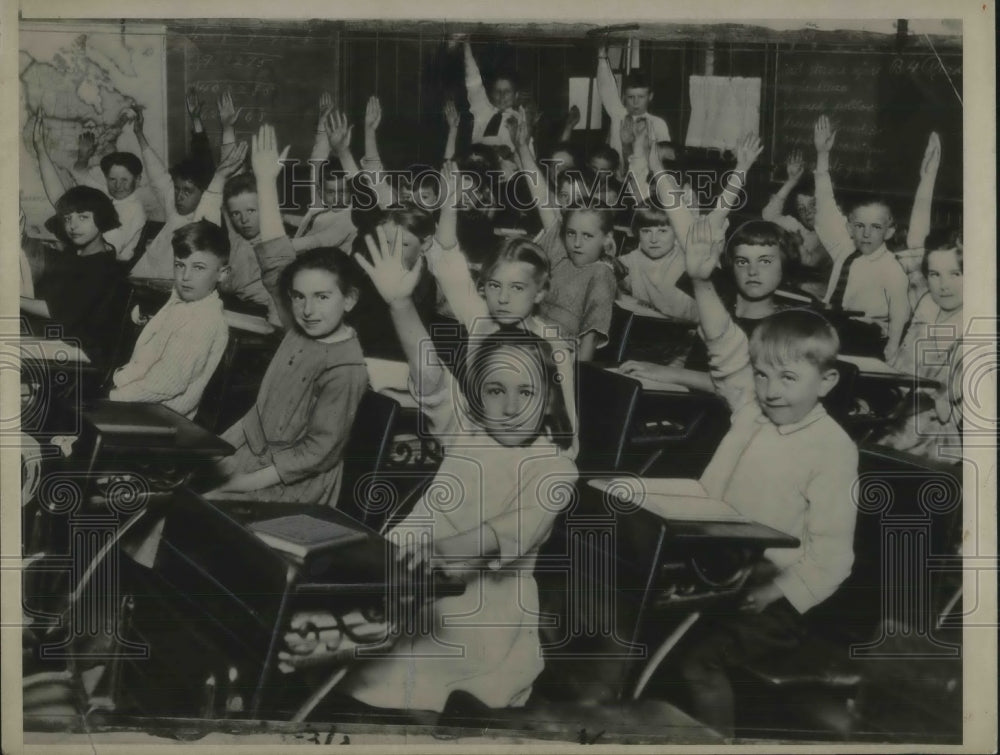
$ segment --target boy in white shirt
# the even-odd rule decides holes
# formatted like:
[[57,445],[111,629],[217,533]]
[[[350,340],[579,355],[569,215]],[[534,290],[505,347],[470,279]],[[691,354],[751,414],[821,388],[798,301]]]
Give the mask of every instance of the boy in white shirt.
[[223,357],[228,340],[228,328],[216,287],[228,274],[229,242],[225,230],[205,220],[185,225],[175,232],[172,240],[174,251],[174,289],[169,300],[148,322],[139,336],[129,362],[114,373],[110,396],[111,400],[160,403],[189,418],[194,418],[205,387]]
[[[651,151],[655,151],[657,142],[671,142],[669,128],[662,118],[648,113],[648,108],[653,99],[653,92],[648,81],[636,71],[624,76],[621,96],[609,62],[607,48],[601,48],[598,52],[597,83],[599,93],[603,106],[611,121],[607,143],[619,154],[620,161],[623,165],[628,156],[623,154],[621,128],[626,119],[634,129],[637,122],[644,122],[644,130],[649,136]],[[650,165],[659,165],[658,154],[650,157]]]
[[465,76],[467,95],[473,120],[472,143],[493,146],[504,145],[516,151],[506,124],[512,120],[516,124],[521,122],[524,117],[518,108],[518,84],[515,76],[511,73],[505,72],[496,74],[488,95],[468,40],[457,34],[452,42],[464,41]]
[[700,479],[709,496],[724,501],[747,517],[800,539],[800,548],[765,550],[765,567],[744,594],[739,612],[713,617],[681,659],[681,673],[691,686],[695,716],[722,733],[731,735],[734,727],[733,693],[726,669],[757,657],[793,650],[807,631],[801,615],[833,594],[852,569],[856,509],[851,492],[857,477],[858,451],[848,435],[826,412],[820,401],[837,383],[838,373],[834,366],[839,344],[836,332],[822,316],[809,310],[785,310],[761,320],[749,343],[743,331],[734,324],[709,279],[723,249],[724,227],[708,217],[697,220],[688,236],[685,251],[687,271],[693,282],[702,333],[708,347],[713,381],[732,410],[732,424]]
[[866,318],[878,325],[885,340],[884,357],[890,363],[895,356],[911,312],[908,293],[909,282],[905,271],[885,243],[894,233],[894,220],[891,210],[883,200],[869,200],[857,204],[846,219],[837,207],[829,171],[829,158],[836,134],[825,115],[817,120],[814,133],[817,158],[815,174],[816,198],[816,233],[833,260],[833,268],[824,301],[833,307],[863,312]]

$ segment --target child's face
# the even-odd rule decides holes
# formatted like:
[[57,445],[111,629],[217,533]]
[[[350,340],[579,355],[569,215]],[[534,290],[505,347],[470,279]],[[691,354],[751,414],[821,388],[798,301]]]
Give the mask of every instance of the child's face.
[[549,162],[555,175],[558,176],[567,169],[575,167],[575,162],[571,154],[563,150],[559,150],[554,152]]
[[417,236],[389,219],[384,225],[387,241],[390,247],[394,244],[397,233],[402,233],[402,258],[406,269],[412,269],[420,256],[430,244],[430,238],[426,243],[421,241]]
[[325,178],[322,184],[322,193],[321,202],[328,208],[339,208],[346,207],[349,203],[350,196],[348,183],[344,178]]
[[880,248],[884,242],[892,237],[894,229],[891,223],[891,218],[888,211],[882,205],[874,204],[858,207],[852,212],[848,221],[848,228],[857,250],[866,255],[874,252]]
[[927,260],[927,281],[930,293],[935,303],[944,311],[954,311],[963,306],[963,273],[956,250],[940,250],[929,253]]
[[756,396],[764,414],[776,425],[788,425],[802,420],[837,383],[838,375],[836,370],[821,371],[817,366],[805,359],[799,358],[779,364],[772,364],[759,359],[752,359]]
[[179,298],[187,302],[194,302],[202,299],[214,291],[219,281],[228,269],[215,254],[195,250],[185,259],[174,257],[174,286]]
[[535,439],[539,434],[544,416],[547,394],[543,373],[536,361],[518,347],[503,347],[495,352],[482,366],[481,396],[484,412],[483,428],[500,444],[507,447],[517,446]]
[[244,193],[229,198],[226,205],[227,213],[231,223],[239,235],[247,240],[252,240],[259,235],[258,197],[256,193]]
[[564,241],[570,260],[578,266],[584,266],[598,261],[604,252],[607,235],[602,229],[598,218],[593,212],[574,212],[567,221]]
[[653,96],[651,91],[647,88],[643,87],[627,88],[623,96],[624,103],[629,115],[634,117],[646,114]]
[[418,206],[430,209],[437,207],[439,196],[435,187],[429,184],[422,184],[418,190]]
[[532,315],[536,306],[544,299],[545,291],[536,279],[537,273],[533,266],[525,262],[505,262],[496,266],[491,272],[484,286],[485,299],[491,316],[500,323],[517,323]]
[[119,165],[113,165],[106,175],[107,186],[109,195],[116,200],[121,200],[127,198],[135,191],[137,179],[126,167]]
[[93,212],[89,211],[68,212],[62,216],[64,230],[72,245],[77,248],[83,248],[95,241],[100,232],[95,222]]
[[594,172],[599,175],[604,174],[614,174],[614,167],[611,161],[605,157],[599,156],[592,156],[589,162],[589,165]]
[[512,82],[508,79],[500,78],[494,82],[491,92],[491,100],[494,106],[500,110],[507,110],[513,107],[517,96],[517,92]]
[[201,189],[193,182],[189,179],[181,178],[174,179],[174,199],[175,209],[178,214],[184,216],[193,213],[196,209],[203,193]]
[[795,196],[795,202],[796,214],[800,222],[809,230],[814,230],[815,226],[816,212],[816,201],[814,196],[800,194]]
[[745,245],[741,244],[736,247],[733,258],[733,267],[735,280],[739,293],[746,299],[754,301],[770,297],[780,285],[782,277],[782,263],[779,249],[775,246]]
[[660,259],[666,256],[675,246],[676,237],[671,226],[667,225],[651,226],[640,228],[638,233],[639,237],[639,247],[643,254],[651,259]]
[[304,269],[296,273],[292,281],[291,292],[292,313],[297,324],[308,337],[319,339],[331,335],[341,327],[345,313],[350,311],[356,303],[358,297],[352,292],[346,295],[342,293],[337,276],[329,271],[321,269]]

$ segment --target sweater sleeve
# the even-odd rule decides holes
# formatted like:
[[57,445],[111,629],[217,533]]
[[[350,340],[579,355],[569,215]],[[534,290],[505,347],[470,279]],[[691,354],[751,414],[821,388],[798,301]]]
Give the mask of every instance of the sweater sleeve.
[[801,614],[831,596],[850,573],[854,558],[853,545],[857,510],[852,497],[852,490],[858,475],[858,454],[855,445],[845,438],[841,446],[827,449],[819,471],[811,479],[806,490],[806,497],[809,503],[806,517],[802,556],[798,561],[782,570],[775,579],[775,583],[787,599]]
[[303,435],[292,446],[272,451],[272,459],[282,483],[290,485],[314,475],[330,470],[341,461],[344,446],[347,441],[358,407],[367,385],[367,372],[363,365],[344,364],[328,368],[314,384],[315,402],[308,424]]
[[716,392],[725,399],[733,414],[756,400],[747,334],[730,319],[727,327],[719,337],[706,342],[709,357],[711,377],[716,387]]
[[282,296],[279,287],[281,271],[297,257],[291,241],[287,236],[283,235],[274,239],[254,245],[254,250],[261,273],[261,281],[275,308],[281,323],[286,330],[294,326],[294,318]]

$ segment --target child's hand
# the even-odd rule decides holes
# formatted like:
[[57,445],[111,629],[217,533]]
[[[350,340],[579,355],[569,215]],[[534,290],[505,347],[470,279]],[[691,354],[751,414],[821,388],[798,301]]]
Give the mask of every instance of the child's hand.
[[353,127],[348,121],[345,115],[335,109],[327,115],[326,121],[326,131],[329,144],[332,151],[339,154],[347,150],[350,144]]
[[319,115],[316,132],[319,134],[326,132],[326,120],[333,107],[332,97],[329,93],[325,91],[321,93],[319,101]]
[[238,173],[242,170],[248,150],[247,142],[242,141],[235,144],[226,156],[221,159],[216,169],[216,173],[227,179]]
[[188,113],[192,121],[201,119],[202,109],[202,103],[195,89],[192,87],[188,89],[185,98],[185,102]]
[[718,213],[710,213],[694,221],[688,232],[686,243],[684,248],[686,267],[689,276],[694,280],[708,281],[717,267],[724,246],[725,230],[728,226],[728,220],[718,217]]
[[519,110],[521,118],[517,122],[513,124],[509,122],[506,124],[511,137],[511,140],[519,149],[528,147],[530,139],[530,127],[523,106]]
[[804,174],[805,168],[803,156],[801,150],[795,150],[787,157],[786,166],[787,179],[792,183],[796,183],[801,179]]
[[372,260],[371,264],[360,255],[355,255],[356,260],[369,276],[381,296],[390,306],[409,300],[420,277],[423,261],[422,257],[418,258],[417,263],[409,270],[404,266],[402,254],[402,234],[397,227],[394,242],[391,246],[386,236],[384,224],[376,227],[377,241],[369,234],[365,239]]
[[217,101],[217,105],[221,126],[225,129],[234,127],[237,119],[237,114],[232,97],[231,93],[228,89],[223,92],[221,96]]
[[566,121],[566,125],[571,128],[575,127],[580,122],[581,116],[579,108],[575,105],[572,105],[567,114]]
[[430,569],[435,556],[433,541],[424,538],[408,541],[405,545],[400,546],[397,552],[397,562],[403,564],[407,571],[412,573],[425,569]]
[[761,613],[772,603],[783,597],[783,594],[776,584],[772,581],[751,590],[745,594],[740,607],[741,611],[752,613]]
[[457,184],[460,176],[457,164],[454,160],[446,160],[442,167],[443,188],[442,207],[446,206],[450,202],[457,202],[458,196]]
[[832,129],[830,122],[827,116],[820,116],[817,120],[814,127],[814,144],[818,154],[830,153],[834,145],[836,135],[836,131]]
[[290,146],[286,146],[279,156],[277,149],[277,143],[274,128],[268,124],[262,124],[257,134],[252,136],[251,147],[251,164],[254,174],[259,182],[274,181],[282,170],[282,163],[287,155]]
[[634,122],[631,115],[627,115],[622,121],[620,131],[621,141],[624,148],[627,148],[634,144],[636,136],[635,133]]
[[449,100],[445,103],[444,110],[444,116],[450,130],[456,130],[459,128],[460,120],[460,116],[453,100]]
[[928,142],[920,169],[920,176],[925,177],[936,174],[940,163],[941,151],[940,137],[937,132],[932,132],[929,137]]
[[759,137],[752,132],[745,135],[738,143],[736,149],[736,167],[738,171],[748,171],[752,166],[763,150],[763,145]]
[[367,103],[365,117],[365,129],[371,131],[377,130],[382,118],[382,113],[379,98],[376,96],[371,96]]
[[94,134],[88,130],[79,135],[78,140],[78,162],[87,164],[96,151],[96,142]]

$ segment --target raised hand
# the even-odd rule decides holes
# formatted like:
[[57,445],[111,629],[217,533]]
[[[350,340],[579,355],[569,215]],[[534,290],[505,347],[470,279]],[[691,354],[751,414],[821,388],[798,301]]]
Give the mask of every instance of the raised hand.
[[248,150],[247,142],[242,141],[235,144],[225,157],[222,158],[216,168],[216,173],[227,179],[240,172],[244,164]]
[[251,166],[258,181],[275,180],[282,169],[282,163],[287,155],[290,146],[286,146],[279,156],[274,127],[268,124],[262,124],[257,134],[252,136],[251,143]]
[[354,258],[371,279],[380,295],[390,306],[396,303],[401,303],[409,300],[420,277],[423,258],[419,257],[412,269],[406,269],[402,253],[402,232],[397,228],[394,241],[390,246],[384,224],[376,227],[377,240],[370,235],[364,237],[372,260],[371,264],[359,254]]
[[814,144],[818,154],[830,153],[835,143],[836,131],[833,129],[827,116],[820,116],[817,120],[814,127]]
[[185,102],[188,113],[192,120],[198,120],[201,118],[202,110],[202,103],[195,89],[192,87],[188,89],[185,98]]
[[920,169],[920,176],[924,177],[935,174],[939,168],[941,155],[941,146],[939,134],[933,131],[929,137],[927,145]]
[[87,163],[96,152],[96,140],[94,134],[89,131],[85,131],[78,136],[78,163]]
[[237,114],[232,97],[231,92],[227,89],[222,93],[221,97],[217,99],[217,104],[220,121],[223,128],[233,128],[236,122]]
[[622,121],[620,130],[621,140],[623,147],[627,148],[633,145],[636,137],[634,121],[630,115],[627,115]]
[[566,124],[571,128],[575,127],[581,120],[581,114],[579,109],[575,104],[569,108],[566,119]]
[[348,149],[350,144],[353,127],[348,121],[347,117],[337,110],[333,110],[327,115],[326,122],[326,132],[331,151],[336,153],[340,153]]
[[517,148],[528,148],[530,141],[530,125],[523,106],[519,109],[520,117],[514,124],[511,119],[507,121],[506,125],[510,134],[511,140]]
[[786,161],[786,170],[788,182],[796,183],[801,179],[805,171],[805,167],[803,155],[800,150],[794,150],[788,157]]
[[453,100],[449,100],[445,103],[444,110],[444,116],[450,130],[458,130],[460,123],[460,116]]
[[371,96],[367,103],[365,115],[365,130],[374,131],[378,129],[382,118],[382,112],[378,96]]
[[329,93],[324,91],[321,95],[319,101],[319,114],[317,128],[317,133],[325,133],[326,128],[325,125],[328,114],[332,111],[333,105],[332,97]]
[[717,215],[713,218],[711,213],[697,219],[689,229],[684,249],[687,274],[695,281],[708,281],[717,267],[725,243],[725,232],[729,222]]
[[752,132],[745,135],[741,138],[736,147],[737,165],[737,169],[745,171],[749,169],[763,151],[763,145],[759,137]]

